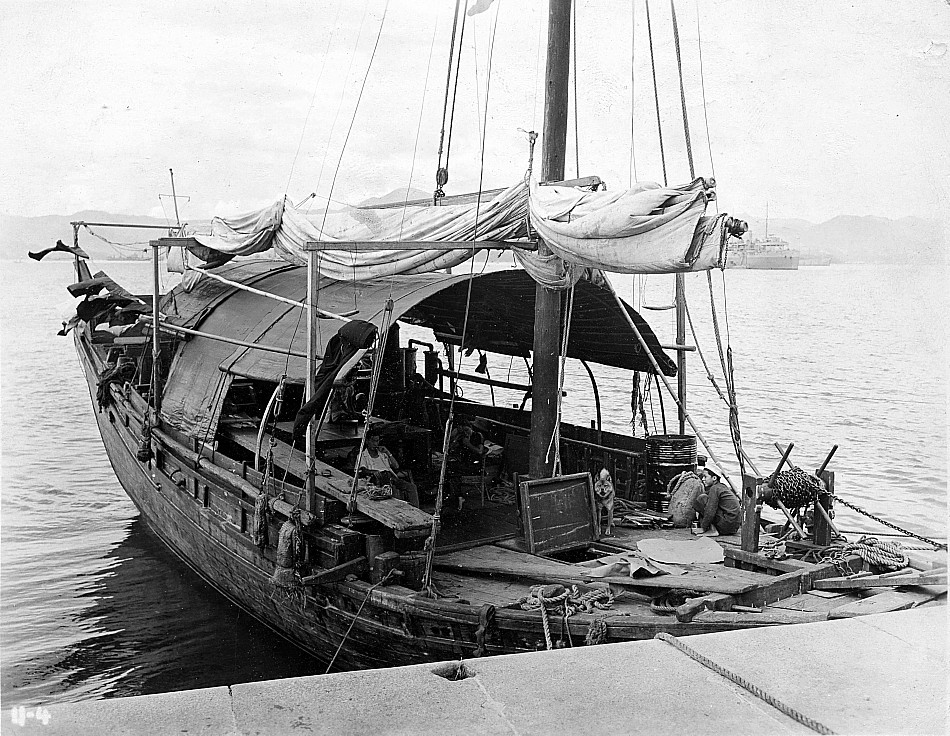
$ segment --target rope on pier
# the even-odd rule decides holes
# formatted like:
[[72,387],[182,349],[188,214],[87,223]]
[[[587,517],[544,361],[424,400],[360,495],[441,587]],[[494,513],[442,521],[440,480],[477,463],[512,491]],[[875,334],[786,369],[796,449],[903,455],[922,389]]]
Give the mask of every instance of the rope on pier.
[[681,651],[692,659],[743,688],[799,723],[820,734],[834,734],[835,732],[815,720],[808,717],[779,700],[744,678],[701,654],[670,634],[664,632],[656,635],[655,638],[662,640]]

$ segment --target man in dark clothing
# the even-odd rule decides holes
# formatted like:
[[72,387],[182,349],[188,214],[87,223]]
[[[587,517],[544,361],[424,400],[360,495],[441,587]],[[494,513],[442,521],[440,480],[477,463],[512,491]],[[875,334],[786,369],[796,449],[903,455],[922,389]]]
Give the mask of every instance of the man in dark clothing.
[[700,531],[695,532],[710,536],[727,535],[736,533],[741,525],[741,504],[739,499],[731,489],[720,481],[720,476],[708,465],[702,472],[701,479],[706,490],[695,499],[694,507],[700,516]]

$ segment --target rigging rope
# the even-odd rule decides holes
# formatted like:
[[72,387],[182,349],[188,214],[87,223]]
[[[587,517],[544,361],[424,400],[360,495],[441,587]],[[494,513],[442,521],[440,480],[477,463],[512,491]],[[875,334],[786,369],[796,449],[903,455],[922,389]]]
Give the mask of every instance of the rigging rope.
[[[461,350],[465,345],[468,330],[474,272],[477,235],[477,226],[481,206],[484,179],[485,143],[491,84],[491,75],[495,37],[500,9],[495,14],[489,49],[484,113],[485,120],[481,127],[478,193],[475,208],[475,225],[472,236],[472,257],[469,261],[470,271],[467,283],[465,310],[460,343],[460,352],[458,373],[462,372],[463,356]],[[442,458],[430,533],[425,542],[426,561],[422,588],[434,598],[437,594],[432,579],[432,574],[436,539],[441,527],[441,515],[444,499],[444,492],[451,435],[453,429],[456,398],[456,391],[453,390],[449,403],[449,409],[444,429]]]
[[637,179],[635,132],[635,37],[636,26],[635,11],[636,3],[631,3],[631,75],[630,79],[631,85],[631,116],[630,139],[630,169],[628,177],[630,187]]
[[647,26],[651,64],[658,134],[664,185],[668,185],[668,181],[665,154],[663,142],[662,128],[655,63],[651,21],[649,7],[649,0],[645,0]]
[[579,130],[578,107],[577,80],[578,75],[577,60],[577,36],[576,23],[577,11],[576,13],[577,3],[572,3],[571,9],[572,31],[571,43],[572,59],[573,104],[574,118],[575,150],[575,176],[580,179],[579,166]]
[[344,140],[331,183],[326,206],[320,230],[322,236],[328,214],[330,198],[332,197],[335,184],[338,175],[349,138],[352,132],[366,85],[374,62],[382,31],[384,27],[388,11],[389,0],[387,0],[382,16],[370,59],[358,95],[356,104]]
[[[697,41],[699,61],[699,65],[704,121],[706,133],[707,145],[710,162],[710,169],[712,177],[715,178],[715,171],[709,130],[708,113],[705,92],[703,62],[700,23],[699,6],[697,0],[696,7],[697,33]],[[715,203],[718,211],[718,199]]]
[[[463,13],[462,18],[462,24],[458,37],[458,60],[455,56],[456,38],[460,5],[460,0],[456,0],[447,73],[445,95],[438,153],[438,160],[436,176],[436,188],[432,199],[435,205],[445,194],[442,188],[448,181],[448,170],[455,108],[465,26],[467,14]],[[442,166],[443,144],[445,142],[445,167]],[[451,111],[449,113],[449,102],[450,86],[452,94]],[[446,141],[446,120],[448,116],[448,136]],[[455,81],[452,85],[452,77],[453,67],[455,72]]]
[[675,49],[678,72],[680,93],[684,128],[687,154],[691,179],[695,179],[695,173],[689,128],[684,83],[682,69],[681,53],[677,19],[674,0],[670,0]]
[[562,471],[560,448],[560,427],[562,419],[563,393],[566,370],[566,363],[574,301],[574,284],[568,291],[562,326],[562,338],[560,348],[560,356],[561,360],[558,392],[557,399],[557,410],[551,438],[546,453],[546,462],[550,462],[552,447],[554,451],[554,461],[552,467],[552,477],[560,475]]
[[[715,337],[728,397],[730,433],[740,468],[740,473],[745,474],[745,454],[742,448],[741,437],[734,380],[731,346],[728,342],[728,329],[727,333],[727,345],[725,355],[723,351],[722,342],[715,303],[711,271],[707,270],[707,282],[709,291],[711,314]],[[725,284],[723,288],[725,298]]]
[[[286,195],[289,190],[295,167],[304,139],[309,119],[313,109],[317,93],[326,65],[327,56],[337,30],[337,25],[343,4],[343,0],[338,3],[336,16],[333,23],[333,30],[329,36],[328,42],[323,54],[323,59],[319,73],[313,89],[310,103],[302,128],[301,133],[295,153],[292,162],[284,194]],[[315,192],[311,196],[315,196]]]
[[371,422],[377,390],[382,370],[394,306],[393,301],[390,297],[387,301],[381,323],[381,329],[377,342],[377,348],[374,355],[374,362],[369,395],[365,412],[365,418],[364,428],[357,454],[350,494],[347,505],[348,512],[351,516],[356,510],[356,504],[358,492],[359,470],[368,435],[371,430]]

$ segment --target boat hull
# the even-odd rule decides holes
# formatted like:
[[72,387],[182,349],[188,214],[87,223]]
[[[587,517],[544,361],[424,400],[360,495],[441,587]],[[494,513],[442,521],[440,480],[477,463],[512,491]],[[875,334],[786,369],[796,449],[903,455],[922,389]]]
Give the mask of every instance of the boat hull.
[[[119,481],[140,512],[147,529],[212,587],[276,633],[336,670],[373,668],[540,650],[546,647],[544,627],[540,613],[515,607],[494,609],[451,600],[431,599],[397,584],[378,587],[356,578],[302,590],[292,599],[273,586],[273,547],[263,553],[251,542],[247,527],[254,512],[238,488],[224,488],[220,470],[215,475],[202,470],[206,460],[191,463],[151,435],[156,460],[143,463],[135,455],[142,436],[146,405],[136,392],[113,387],[111,404],[95,414],[104,447]],[[612,615],[610,611],[574,615],[565,623],[558,617],[557,636],[581,646],[597,619],[606,624],[608,642],[648,639],[663,631],[677,636],[770,625],[766,617],[712,622],[682,622],[646,611],[641,614]],[[105,365],[81,328],[75,332],[77,349],[94,405],[98,376]]]

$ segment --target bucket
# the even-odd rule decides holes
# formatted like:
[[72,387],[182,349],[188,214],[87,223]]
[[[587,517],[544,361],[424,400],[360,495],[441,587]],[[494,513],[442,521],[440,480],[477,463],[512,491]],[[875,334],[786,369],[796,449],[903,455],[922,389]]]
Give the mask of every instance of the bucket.
[[402,579],[399,581],[401,585],[418,591],[422,588],[426,565],[426,558],[427,556],[425,552],[405,552],[400,554],[398,567],[402,574]]
[[697,447],[695,435],[656,435],[646,438],[647,484],[647,501],[649,509],[661,512],[665,511],[669,502],[669,493],[667,489],[670,480],[683,471],[693,469],[697,461]]

